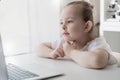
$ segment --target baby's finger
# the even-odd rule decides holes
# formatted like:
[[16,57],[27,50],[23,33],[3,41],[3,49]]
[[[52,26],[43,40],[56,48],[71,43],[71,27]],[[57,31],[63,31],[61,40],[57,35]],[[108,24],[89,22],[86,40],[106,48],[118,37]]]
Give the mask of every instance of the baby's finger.
[[57,59],[55,58],[59,57],[57,54],[56,50],[55,52],[51,53],[50,56],[52,59]]
[[60,57],[64,57],[64,53],[63,49],[59,48],[58,51],[60,55]]
[[57,50],[57,55],[60,57],[62,57],[60,50]]
[[75,46],[78,44],[75,42],[74,41],[72,45]]
[[67,44],[72,45],[74,44],[74,41],[67,41]]
[[55,54],[51,57],[54,59],[55,59],[59,56],[56,54]]

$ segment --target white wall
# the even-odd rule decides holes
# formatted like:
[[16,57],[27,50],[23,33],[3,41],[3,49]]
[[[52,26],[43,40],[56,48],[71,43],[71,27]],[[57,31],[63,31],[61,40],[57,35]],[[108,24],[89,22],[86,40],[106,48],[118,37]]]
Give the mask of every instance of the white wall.
[[32,43],[32,49],[33,51],[35,47],[42,42],[48,41],[52,41],[57,39],[59,36],[59,9],[60,11],[59,7],[60,9],[59,4],[60,4],[59,0],[30,0],[30,10],[29,8],[30,16],[29,14],[30,18],[31,27]]
[[5,54],[10,54],[8,55],[19,53],[25,52],[29,52],[29,44],[30,46],[29,42],[30,44],[29,39],[29,31],[28,18],[27,11],[28,11],[27,7],[28,9],[27,4],[28,4],[27,1],[29,0],[2,0],[0,3],[0,30],[2,37],[4,50]]
[[0,2],[0,31],[2,35],[3,43],[5,54],[10,54],[8,55],[19,53],[26,52],[30,52],[39,44],[44,41],[51,41],[56,40],[59,36],[59,8],[60,0],[2,0],[2,2]]

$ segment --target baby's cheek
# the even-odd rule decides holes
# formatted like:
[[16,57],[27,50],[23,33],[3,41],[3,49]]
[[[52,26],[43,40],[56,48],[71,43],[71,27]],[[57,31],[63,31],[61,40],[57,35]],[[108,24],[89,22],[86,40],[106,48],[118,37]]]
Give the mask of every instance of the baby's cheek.
[[72,38],[76,39],[77,37],[78,39],[79,34],[77,30],[76,29],[72,29],[70,33]]
[[79,28],[73,28],[72,31],[72,33],[76,34],[80,33],[80,32]]

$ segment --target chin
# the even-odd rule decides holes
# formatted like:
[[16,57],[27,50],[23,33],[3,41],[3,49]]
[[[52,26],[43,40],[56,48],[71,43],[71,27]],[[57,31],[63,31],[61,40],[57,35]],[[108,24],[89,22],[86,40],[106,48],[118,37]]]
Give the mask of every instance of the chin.
[[70,41],[73,40],[73,39],[69,37],[64,37],[63,35],[63,39],[66,41]]

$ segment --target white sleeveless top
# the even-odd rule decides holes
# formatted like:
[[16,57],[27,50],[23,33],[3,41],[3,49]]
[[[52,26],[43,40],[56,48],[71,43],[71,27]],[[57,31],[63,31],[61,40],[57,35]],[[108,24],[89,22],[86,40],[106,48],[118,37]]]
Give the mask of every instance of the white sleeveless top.
[[[109,65],[113,64],[117,63],[117,62],[116,58],[112,55],[112,49],[111,51],[110,47],[105,40],[104,37],[99,37],[97,38],[96,38],[93,40],[87,43],[82,49],[82,51],[91,51],[95,50],[99,48],[105,49],[109,54],[109,57],[108,64],[111,64]],[[53,42],[52,43],[52,47],[53,49],[57,48],[60,44],[62,40],[63,39],[59,39]]]

